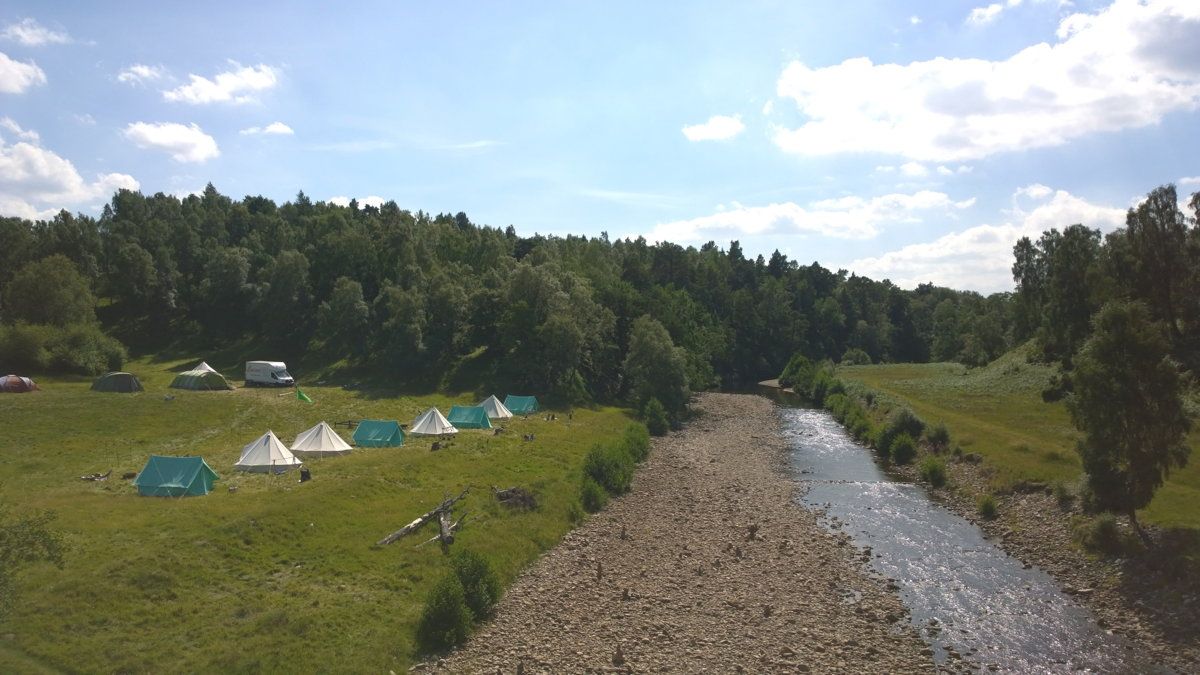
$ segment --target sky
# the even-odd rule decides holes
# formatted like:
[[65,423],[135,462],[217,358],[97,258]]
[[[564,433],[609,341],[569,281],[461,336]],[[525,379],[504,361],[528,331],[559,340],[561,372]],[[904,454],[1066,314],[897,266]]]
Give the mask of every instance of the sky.
[[232,198],[261,194],[283,203],[302,190],[314,201],[382,203],[433,213],[466,212],[475,224],[516,228],[520,234],[639,236],[691,246],[737,240],[751,256],[771,252],[912,287],[923,281],[986,293],[1011,289],[1011,246],[1019,237],[1078,223],[1108,231],[1123,225],[1126,210],[1154,187],[1173,182],[1184,197],[1200,189],[1200,0],[940,0],[905,2],[889,0],[689,2],[313,3],[10,2],[0,8],[0,215],[47,219],[62,209],[96,215],[119,187],[186,196],[210,183]]

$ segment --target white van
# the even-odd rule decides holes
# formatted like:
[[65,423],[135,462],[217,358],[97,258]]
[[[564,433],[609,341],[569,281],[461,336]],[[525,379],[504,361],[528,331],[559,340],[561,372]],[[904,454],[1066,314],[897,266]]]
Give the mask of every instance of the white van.
[[262,386],[294,386],[294,380],[287,370],[286,364],[282,362],[258,361],[248,361],[245,367],[245,386],[249,387]]

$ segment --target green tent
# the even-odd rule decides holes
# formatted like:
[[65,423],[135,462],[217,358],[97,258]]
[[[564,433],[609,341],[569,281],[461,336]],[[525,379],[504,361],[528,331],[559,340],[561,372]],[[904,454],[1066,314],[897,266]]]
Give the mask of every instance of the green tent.
[[233,388],[221,374],[215,371],[198,369],[179,373],[173,380],[169,386],[173,388],[196,390],[232,390]]
[[218,479],[217,474],[199,456],[177,457],[151,455],[146,465],[134,481],[140,495],[169,497],[206,495],[211,491],[213,483]]
[[123,393],[128,393],[139,392],[144,390],[142,385],[137,377],[129,373],[123,372],[109,372],[99,377],[93,384],[91,388],[93,391]]
[[535,396],[520,396],[508,394],[505,399],[504,404],[513,414],[527,414],[539,411],[539,405]]
[[451,409],[447,417],[448,421],[457,428],[462,429],[491,429],[492,427],[485,409],[481,406],[462,406],[454,405]]
[[405,436],[398,422],[391,420],[362,420],[355,429],[353,439],[355,445],[362,447],[396,447],[404,445]]

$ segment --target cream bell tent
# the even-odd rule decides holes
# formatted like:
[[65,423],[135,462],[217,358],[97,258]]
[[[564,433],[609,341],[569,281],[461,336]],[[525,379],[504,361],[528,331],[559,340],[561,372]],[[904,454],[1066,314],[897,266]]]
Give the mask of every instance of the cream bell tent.
[[445,435],[458,433],[458,431],[435,407],[429,409],[418,417],[408,432],[415,435]]
[[485,409],[488,418],[493,419],[498,419],[511,418],[514,414],[498,399],[493,394],[478,405]]
[[268,431],[256,440],[243,448],[240,459],[235,465],[236,469],[251,472],[271,472],[280,473],[300,465],[301,461],[290,452],[272,432]]
[[350,452],[351,448],[326,422],[322,421],[315,426],[305,431],[298,436],[290,448],[292,452],[306,456],[329,456],[346,454]]

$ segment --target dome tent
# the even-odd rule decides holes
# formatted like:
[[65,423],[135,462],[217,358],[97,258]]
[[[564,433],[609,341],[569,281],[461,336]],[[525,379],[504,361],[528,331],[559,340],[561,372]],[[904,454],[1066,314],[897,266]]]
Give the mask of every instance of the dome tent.
[[181,372],[175,377],[169,386],[171,388],[194,390],[232,390],[233,388],[221,374],[212,369],[204,370],[198,368],[193,370]]
[[94,391],[116,393],[131,393],[145,391],[139,379],[135,376],[126,372],[110,372],[100,376],[93,384],[90,390]]
[[10,374],[0,378],[0,392],[7,393],[27,393],[40,389],[31,378]]
[[243,448],[241,455],[234,467],[240,470],[251,472],[268,472],[281,473],[302,463],[299,459],[288,450],[269,429],[265,434]]

